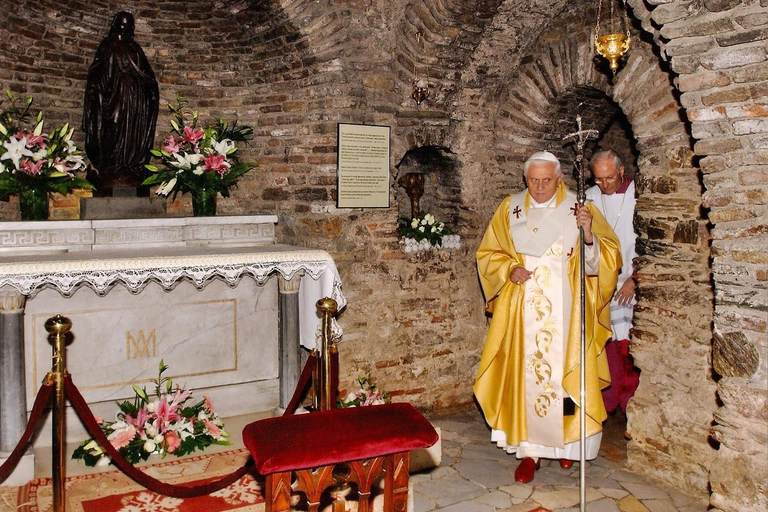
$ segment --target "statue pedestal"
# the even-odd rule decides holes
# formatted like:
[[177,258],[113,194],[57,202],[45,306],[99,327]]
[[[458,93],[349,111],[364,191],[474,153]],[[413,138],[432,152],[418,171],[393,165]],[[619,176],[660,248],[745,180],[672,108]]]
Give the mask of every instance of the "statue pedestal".
[[161,197],[136,197],[124,196],[122,197],[103,197],[81,198],[80,203],[80,220],[132,219],[166,217],[166,199]]

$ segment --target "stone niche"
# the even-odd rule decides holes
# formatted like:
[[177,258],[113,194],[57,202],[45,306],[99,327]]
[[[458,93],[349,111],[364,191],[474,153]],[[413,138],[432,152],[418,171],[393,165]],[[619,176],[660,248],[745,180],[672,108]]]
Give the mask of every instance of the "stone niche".
[[438,221],[443,222],[456,232],[456,224],[459,218],[460,192],[461,192],[456,160],[451,150],[440,146],[428,145],[408,150],[396,167],[398,171],[395,177],[396,199],[398,210],[398,217],[412,217],[411,200],[401,183],[405,176],[412,173],[422,175],[424,186],[424,190],[419,202],[421,212],[431,213]]

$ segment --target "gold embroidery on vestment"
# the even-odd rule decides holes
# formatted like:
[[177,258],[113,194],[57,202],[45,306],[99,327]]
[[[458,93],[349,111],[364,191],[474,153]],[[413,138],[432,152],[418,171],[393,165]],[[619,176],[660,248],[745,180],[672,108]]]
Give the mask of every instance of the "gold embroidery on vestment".
[[[558,403],[558,395],[555,391],[551,382],[552,374],[552,368],[545,358],[545,354],[549,353],[550,347],[557,337],[559,333],[552,321],[552,315],[553,305],[551,301],[545,294],[544,289],[551,288],[552,273],[550,268],[545,265],[539,265],[533,269],[533,284],[528,291],[527,303],[533,310],[536,316],[536,321],[543,323],[534,336],[537,350],[533,354],[529,364],[534,376],[535,384],[542,387],[542,391],[535,397],[534,411],[539,417],[543,418],[547,416],[553,402]],[[548,249],[549,255],[561,256],[563,251],[560,247]]]
[[543,359],[533,360],[533,368],[536,379],[536,384],[541,385],[545,380],[549,381],[552,371],[551,366]]
[[544,266],[538,266],[534,269],[533,274],[534,282],[542,288],[550,288],[551,271],[548,267]]
[[544,417],[548,414],[550,406],[553,400],[556,400],[557,396],[553,391],[549,393],[541,393],[536,397],[534,406],[534,410],[539,417]]

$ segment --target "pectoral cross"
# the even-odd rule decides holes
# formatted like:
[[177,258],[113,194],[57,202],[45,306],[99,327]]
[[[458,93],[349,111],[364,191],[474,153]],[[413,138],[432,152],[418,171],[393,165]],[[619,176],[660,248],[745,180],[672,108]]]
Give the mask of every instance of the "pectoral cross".
[[516,206],[513,211],[514,216],[515,214],[516,219],[518,219],[520,218],[521,210],[519,206]]
[[578,203],[574,203],[574,206],[570,208],[570,210],[574,216],[576,216],[578,207]]

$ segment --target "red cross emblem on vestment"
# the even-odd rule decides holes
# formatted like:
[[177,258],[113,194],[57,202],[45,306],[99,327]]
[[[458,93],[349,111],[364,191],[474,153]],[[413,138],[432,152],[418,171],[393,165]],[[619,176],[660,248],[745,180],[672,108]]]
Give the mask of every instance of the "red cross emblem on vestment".
[[576,216],[576,212],[578,207],[578,202],[576,203],[574,203],[574,206],[569,210],[574,214],[572,215]]
[[570,258],[573,254],[574,250],[573,246],[567,254],[566,257]]
[[516,206],[513,211],[514,215],[515,215],[516,219],[519,219],[520,218],[521,210],[519,206]]

